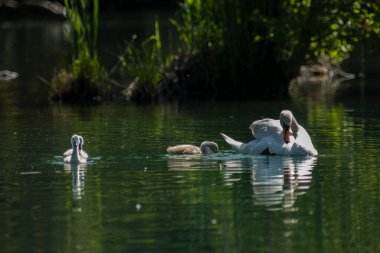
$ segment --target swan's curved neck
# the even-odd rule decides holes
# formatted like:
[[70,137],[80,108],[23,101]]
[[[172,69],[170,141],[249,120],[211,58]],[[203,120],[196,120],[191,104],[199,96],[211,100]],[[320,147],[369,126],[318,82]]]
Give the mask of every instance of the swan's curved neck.
[[203,145],[202,144],[201,149],[202,154],[209,155],[207,154],[212,154],[213,152],[208,145]]
[[217,144],[213,142],[205,141],[201,143],[200,147],[201,153],[207,155],[212,154],[217,152],[218,148]]
[[298,128],[298,123],[294,116],[293,116],[291,124],[291,129],[293,133],[294,138],[297,138],[298,134],[299,126]]
[[72,145],[72,149],[71,162],[78,162],[79,160],[79,145]]

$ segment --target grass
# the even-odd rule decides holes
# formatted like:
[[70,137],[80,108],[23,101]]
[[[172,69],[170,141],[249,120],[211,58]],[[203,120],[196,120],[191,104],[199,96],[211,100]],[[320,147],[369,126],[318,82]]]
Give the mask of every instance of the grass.
[[127,88],[123,92],[129,100],[144,102],[148,102],[156,100],[158,98],[160,89],[159,82],[162,76],[163,70],[167,59],[163,59],[162,52],[161,42],[158,19],[156,17],[155,24],[155,34],[143,41],[140,45],[136,45],[136,36],[132,38],[132,40],[128,42],[125,51],[119,55],[120,66],[120,73],[123,81],[129,84]]
[[51,97],[53,100],[72,101],[85,101],[98,99],[106,95],[109,89],[105,82],[107,74],[105,70],[101,65],[97,53],[98,28],[99,24],[99,0],[94,0],[90,1],[84,0],[64,0],[66,10],[66,14],[70,25],[67,33],[73,48],[73,54],[71,66],[67,69],[60,69],[54,74],[51,86]]

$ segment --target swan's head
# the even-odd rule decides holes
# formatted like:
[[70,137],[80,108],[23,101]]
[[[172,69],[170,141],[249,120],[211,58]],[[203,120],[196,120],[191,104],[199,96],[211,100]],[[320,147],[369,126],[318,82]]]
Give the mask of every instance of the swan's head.
[[72,148],[75,149],[79,147],[80,145],[80,136],[79,136],[75,134],[74,134],[71,139]]
[[205,141],[203,142],[202,142],[200,147],[202,154],[209,155],[209,154],[213,154],[218,152],[218,145],[214,142],[209,141]]
[[291,135],[290,131],[291,129],[294,137],[295,138],[297,138],[298,126],[298,124],[296,120],[291,111],[287,110],[283,110],[280,114],[280,122],[283,129],[283,136],[285,144],[290,142],[290,135]]

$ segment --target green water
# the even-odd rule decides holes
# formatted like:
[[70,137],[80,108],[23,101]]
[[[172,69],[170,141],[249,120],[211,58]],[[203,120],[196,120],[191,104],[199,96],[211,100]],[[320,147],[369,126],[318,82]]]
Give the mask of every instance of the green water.
[[[92,107],[77,107],[54,105],[4,108],[0,113],[0,215],[1,219],[0,234],[1,252],[380,252],[380,175],[379,171],[380,125],[380,106],[373,100],[357,100],[352,102],[325,105],[302,102],[204,103],[180,105],[140,106],[106,104]],[[242,141],[252,139],[248,127],[253,120],[263,117],[276,117],[282,108],[290,108],[298,120],[309,132],[320,155],[316,158],[304,158],[253,156],[244,156],[234,153],[222,140],[218,132],[224,132]],[[197,156],[166,156],[166,146],[183,143],[198,144],[205,139],[217,141],[221,150],[219,154],[207,157]],[[73,133],[81,134],[85,139],[84,148],[90,156],[89,164],[71,167],[63,164],[62,153],[70,147],[70,138]]]

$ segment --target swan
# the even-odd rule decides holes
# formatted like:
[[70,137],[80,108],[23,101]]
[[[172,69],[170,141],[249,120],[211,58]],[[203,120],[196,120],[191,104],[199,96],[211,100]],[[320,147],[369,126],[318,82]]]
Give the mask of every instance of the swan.
[[[88,154],[83,150],[84,140],[82,136],[78,135],[79,139],[79,155],[84,158],[86,159],[88,158]],[[66,157],[72,155],[72,153],[73,149],[70,149],[68,150],[63,154],[65,158]]]
[[280,114],[279,120],[267,119],[257,120],[253,122],[249,128],[256,139],[248,143],[244,143],[237,141],[222,133],[221,134],[225,141],[235,150],[244,154],[279,155],[302,156],[317,156],[318,154],[312,143],[311,139],[306,130],[301,125],[300,126],[290,110],[283,110]]
[[169,146],[166,151],[170,154],[200,154],[207,155],[215,153],[217,153],[218,149],[218,145],[214,142],[209,141],[205,141],[201,143],[200,147],[195,146],[186,144],[174,146]]
[[[81,142],[80,140],[80,136],[74,134],[71,139],[72,148],[71,150],[71,154],[64,157],[64,163],[78,164],[82,164],[87,162],[87,158],[80,155],[80,151],[79,148]],[[68,152],[67,150],[65,153]]]

